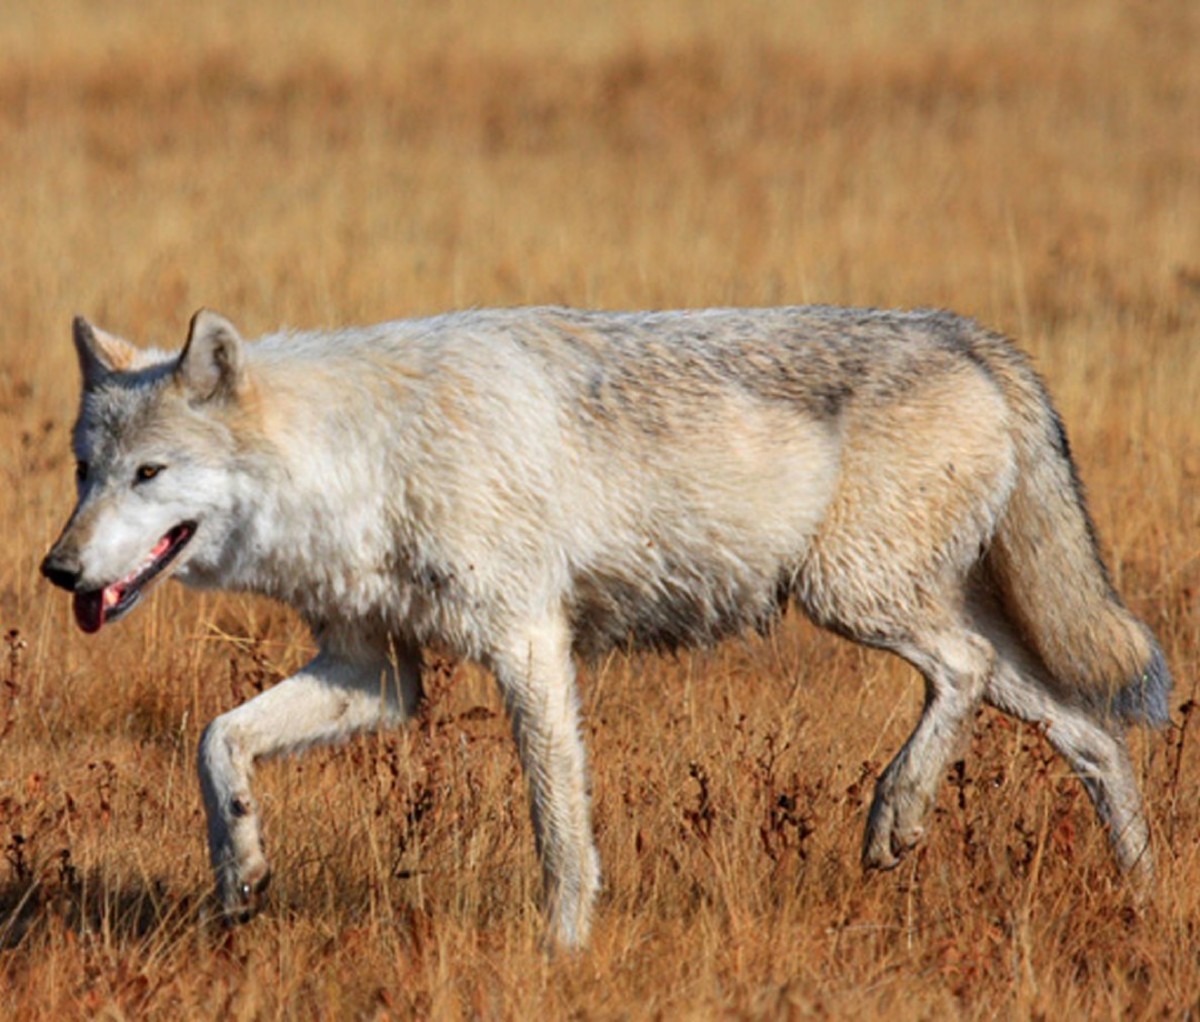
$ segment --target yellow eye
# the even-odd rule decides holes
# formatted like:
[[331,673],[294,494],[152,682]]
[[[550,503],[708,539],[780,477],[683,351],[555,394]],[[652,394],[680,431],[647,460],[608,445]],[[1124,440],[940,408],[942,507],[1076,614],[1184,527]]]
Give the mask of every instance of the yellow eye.
[[135,477],[137,482],[145,482],[154,479],[162,470],[164,466],[151,464],[143,464],[136,469]]

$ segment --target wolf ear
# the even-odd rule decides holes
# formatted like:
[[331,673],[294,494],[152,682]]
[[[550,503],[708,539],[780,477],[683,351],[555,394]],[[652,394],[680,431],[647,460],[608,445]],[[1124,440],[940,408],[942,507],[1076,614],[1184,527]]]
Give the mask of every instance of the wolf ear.
[[193,400],[202,402],[217,398],[225,399],[235,396],[239,390],[243,374],[243,341],[235,327],[223,317],[209,309],[200,309],[192,318],[188,337],[175,374]]
[[124,371],[133,366],[138,353],[136,348],[124,340],[94,327],[81,316],[76,316],[73,322],[73,336],[85,389],[93,389],[112,373]]

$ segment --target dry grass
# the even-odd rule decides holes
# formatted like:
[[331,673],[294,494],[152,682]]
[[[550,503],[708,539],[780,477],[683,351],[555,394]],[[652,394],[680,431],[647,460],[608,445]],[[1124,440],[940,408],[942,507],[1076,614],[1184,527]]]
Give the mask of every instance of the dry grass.
[[[1200,996],[1199,757],[1188,723],[1198,665],[1200,395],[1200,10],[1190,0],[979,3],[538,3],[522,5],[229,2],[184,6],[16,0],[0,12],[0,297],[0,419],[4,427],[0,631],[0,995],[13,1018],[457,1017],[1179,1017]],[[870,783],[914,721],[920,690],[908,670],[788,619],[775,635],[673,660],[614,658],[583,678],[606,888],[592,951],[553,962],[539,954],[536,868],[514,751],[488,679],[463,664],[434,664],[432,707],[416,729],[264,767],[260,781],[277,875],[270,912],[230,935],[203,921],[208,879],[192,756],[203,723],[298,665],[308,642],[288,613],[264,603],[162,590],[128,622],[92,641],[73,631],[66,602],[36,578],[36,564],[70,504],[67,434],[77,387],[67,327],[76,310],[138,339],[173,345],[196,305],[219,307],[252,334],[281,325],[333,325],[468,305],[536,301],[627,307],[808,301],[951,306],[1016,334],[1037,355],[1068,421],[1120,588],[1161,637],[1178,679],[1174,728],[1135,740],[1163,869],[1149,902],[1137,905],[1119,885],[1081,789],[1034,731],[986,713],[944,788],[930,843],[893,875],[862,877],[856,855]]]

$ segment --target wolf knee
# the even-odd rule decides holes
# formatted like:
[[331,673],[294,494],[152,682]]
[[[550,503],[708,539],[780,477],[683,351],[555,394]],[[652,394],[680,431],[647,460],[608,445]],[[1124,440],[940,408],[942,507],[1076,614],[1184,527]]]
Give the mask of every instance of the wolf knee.
[[250,767],[233,731],[223,717],[219,717],[206,727],[200,739],[197,757],[197,770],[209,822],[210,839],[215,841],[217,832],[233,830],[242,821],[253,821],[256,816],[256,806],[250,790]]
[[232,797],[232,790],[239,783],[247,784],[250,767],[237,734],[236,728],[228,719],[229,715],[225,714],[212,720],[202,732],[197,751],[197,768],[202,784],[218,795],[223,795],[225,801]]

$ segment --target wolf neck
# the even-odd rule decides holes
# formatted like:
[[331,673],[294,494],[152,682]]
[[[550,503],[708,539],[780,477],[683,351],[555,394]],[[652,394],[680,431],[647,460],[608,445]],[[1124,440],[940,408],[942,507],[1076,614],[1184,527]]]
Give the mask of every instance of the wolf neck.
[[317,631],[327,627],[331,607],[352,621],[372,616],[384,598],[389,581],[383,569],[403,558],[394,526],[404,499],[404,424],[411,414],[416,376],[405,371],[395,351],[386,364],[352,351],[315,351],[311,341],[302,337],[297,345],[251,345],[250,378],[238,500],[233,541],[215,584],[274,597],[296,608]]

